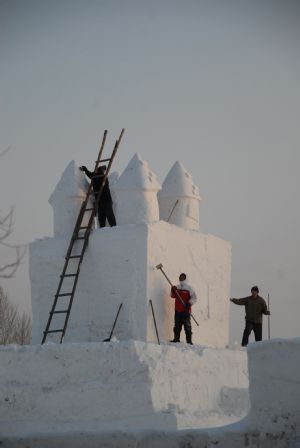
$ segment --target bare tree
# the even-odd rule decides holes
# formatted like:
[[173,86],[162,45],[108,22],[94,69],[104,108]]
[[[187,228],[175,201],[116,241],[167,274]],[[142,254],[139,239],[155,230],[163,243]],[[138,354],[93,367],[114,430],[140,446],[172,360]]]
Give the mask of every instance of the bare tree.
[[12,278],[19,266],[25,254],[25,247],[23,246],[8,243],[7,240],[13,231],[13,209],[11,209],[9,213],[3,217],[0,216],[0,246],[5,247],[13,251],[14,255],[12,261],[0,266],[0,278]]
[[31,320],[29,316],[24,313],[21,316],[18,312],[17,307],[10,302],[2,287],[0,285],[0,344],[4,345],[13,343],[22,345],[30,343],[31,333]]
[[[14,253],[11,261],[0,266],[0,278],[12,278],[19,266],[25,254],[25,248],[24,246],[12,244],[8,242],[8,240],[13,231],[13,216],[14,210],[12,207],[9,212],[3,216],[4,215],[0,215],[0,245],[3,248],[7,248]],[[0,152],[0,157],[7,153],[11,148],[10,146]]]

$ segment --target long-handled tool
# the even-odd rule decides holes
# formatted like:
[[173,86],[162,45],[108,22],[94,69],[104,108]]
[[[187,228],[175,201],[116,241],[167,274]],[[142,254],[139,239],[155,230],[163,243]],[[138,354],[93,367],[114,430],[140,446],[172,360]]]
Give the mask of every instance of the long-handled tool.
[[160,341],[157,327],[156,320],[154,312],[153,304],[151,298],[149,301],[151,308],[154,322],[156,333],[157,338],[158,342],[158,345],[160,345]]
[[123,304],[121,303],[118,310],[115,320],[113,324],[113,325],[109,338],[106,339],[102,342],[109,342],[111,339],[113,334],[114,328],[115,328],[118,317]]
[[[174,286],[171,282],[169,278],[167,276],[162,268],[163,268],[163,265],[161,263],[156,266],[156,269],[160,270],[168,282],[171,286],[172,287]],[[185,303],[180,296],[177,290],[178,289],[174,289],[174,291],[178,299],[185,307]],[[191,312],[191,317],[192,317],[197,326],[199,326],[199,324]]]
[[[270,341],[270,315],[268,315],[268,338]],[[270,311],[270,296],[268,293],[268,311]]]
[[171,211],[167,220],[167,222],[169,222],[172,215],[176,207],[179,202],[179,200],[177,199]]

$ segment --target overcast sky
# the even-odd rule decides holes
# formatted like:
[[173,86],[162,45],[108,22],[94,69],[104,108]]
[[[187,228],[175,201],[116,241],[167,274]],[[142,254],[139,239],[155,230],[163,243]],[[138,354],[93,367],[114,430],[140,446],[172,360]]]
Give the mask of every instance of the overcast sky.
[[[37,238],[52,234],[52,211],[48,199],[67,164],[73,159],[92,167],[104,129],[109,129],[111,145],[123,126],[127,129],[114,168],[122,171],[134,153],[139,151],[161,183],[174,161],[180,160],[191,174],[201,193],[201,229],[230,241],[232,245],[232,297],[247,296],[252,285],[258,284],[264,297],[270,292],[272,337],[300,337],[299,322],[300,311],[299,288],[300,269],[299,153],[300,79],[300,2],[268,0],[146,1],[0,0],[0,150],[11,148],[0,160],[0,211],[2,215],[15,205],[13,242],[27,244]],[[30,308],[30,288],[27,260],[12,280],[0,282],[11,298],[23,309]],[[240,340],[243,326],[243,308],[231,305],[231,341]],[[5,262],[8,255],[1,248],[0,261]]]

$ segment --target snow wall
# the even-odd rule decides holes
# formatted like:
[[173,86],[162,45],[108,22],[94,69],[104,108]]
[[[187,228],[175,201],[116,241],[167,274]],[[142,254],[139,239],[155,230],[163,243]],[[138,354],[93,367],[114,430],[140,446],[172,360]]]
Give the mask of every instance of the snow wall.
[[24,435],[33,432],[51,432],[80,430],[159,429],[218,426],[237,420],[246,414],[249,408],[246,352],[240,350],[218,349],[183,345],[159,345],[134,341],[76,344],[48,344],[41,346],[0,346],[0,375],[1,381],[0,406],[0,434],[13,435]]
[[[275,340],[249,344],[248,357],[251,408],[249,414],[239,422],[211,429],[187,429],[179,430],[173,428],[187,426],[191,420],[199,427],[212,410],[212,414],[220,412],[220,421],[233,410],[241,409],[245,399],[244,391],[247,381],[244,370],[246,352],[217,349],[161,346],[134,342],[95,344],[68,344],[61,346],[50,345],[41,347],[1,347],[0,356],[1,398],[1,447],[6,448],[56,448],[60,446],[67,448],[95,448],[101,446],[108,448],[137,447],[150,448],[244,448],[300,448],[300,338],[293,340]],[[127,421],[115,417],[111,410],[118,405],[118,417],[123,416]],[[56,432],[55,428],[64,425],[65,432]],[[81,425],[86,425],[86,431],[82,431]],[[150,387],[145,389],[144,379]],[[109,424],[103,424],[105,416]]]
[[[173,339],[174,300],[170,298],[170,286],[159,270],[154,267],[161,262],[172,282],[177,283],[179,274],[186,271],[187,280],[194,288],[198,296],[198,301],[193,307],[192,311],[199,323],[198,328],[193,321],[193,341],[202,345],[209,345],[223,347],[229,343],[229,314],[231,247],[229,243],[213,236],[190,230],[186,230],[162,221],[151,224],[134,224],[94,230],[90,237],[89,245],[84,257],[65,340],[69,342],[83,342],[102,341],[108,337],[120,304],[123,304],[116,327],[115,334],[119,340],[131,339],[156,342],[156,335],[152,313],[148,301],[152,300],[160,338],[165,341]],[[33,329],[32,344],[40,344],[62,269],[69,238],[55,237],[36,241],[30,245],[30,272],[33,318]],[[53,329],[62,327],[62,315],[55,315],[53,322]],[[71,288],[66,277],[62,292],[68,292]],[[61,309],[66,309],[67,305],[64,298],[60,298]],[[181,340],[185,340],[184,331]]]

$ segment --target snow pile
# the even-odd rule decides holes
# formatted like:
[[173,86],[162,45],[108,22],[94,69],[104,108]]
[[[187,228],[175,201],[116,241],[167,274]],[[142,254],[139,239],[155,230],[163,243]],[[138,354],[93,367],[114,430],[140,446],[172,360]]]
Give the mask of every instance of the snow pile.
[[[247,412],[248,406],[246,353],[243,351],[184,346],[158,345],[134,341],[122,342],[79,344],[47,345],[36,347],[1,347],[0,354],[1,400],[0,417],[0,434],[25,434],[30,432],[119,429],[131,428],[166,429],[222,425],[237,420]],[[235,400],[240,406],[233,406]]]

